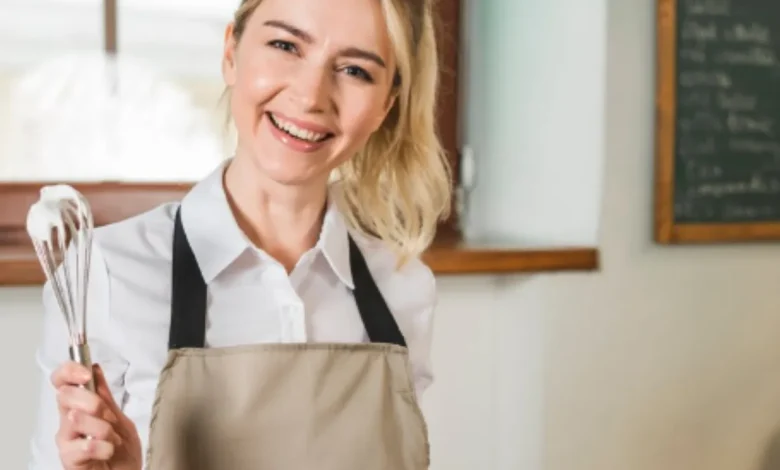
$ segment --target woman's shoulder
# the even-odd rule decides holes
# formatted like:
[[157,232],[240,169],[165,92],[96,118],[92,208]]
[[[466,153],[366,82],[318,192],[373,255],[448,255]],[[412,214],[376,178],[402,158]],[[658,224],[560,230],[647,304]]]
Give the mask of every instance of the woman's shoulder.
[[429,308],[436,300],[436,281],[432,270],[424,263],[420,257],[412,257],[402,263],[399,257],[387,243],[377,238],[358,233],[350,232],[352,236],[364,257],[376,284],[394,311],[403,310],[417,310],[421,308]]
[[90,288],[96,297],[93,303],[102,306],[110,315],[114,316],[135,298],[158,299],[166,298],[170,283],[170,268],[173,250],[173,231],[175,216],[179,203],[173,202],[160,205],[142,213],[117,222],[104,225],[95,229],[93,239]]
[[172,251],[173,230],[176,211],[179,206],[179,202],[170,202],[155,207],[144,212],[117,222],[104,225],[95,229],[94,238],[95,249],[99,250],[109,266],[116,260],[129,258],[133,259],[170,258]]

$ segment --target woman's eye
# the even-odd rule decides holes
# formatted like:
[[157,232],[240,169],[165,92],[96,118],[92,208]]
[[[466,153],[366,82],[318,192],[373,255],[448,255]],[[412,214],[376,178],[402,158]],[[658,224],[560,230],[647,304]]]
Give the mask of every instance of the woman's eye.
[[274,40],[268,43],[272,47],[287,52],[293,53],[297,53],[297,49],[295,45],[288,41],[278,40]]
[[344,73],[345,72],[349,75],[369,83],[373,83],[373,79],[370,74],[363,69],[359,67],[355,66],[348,66],[343,69]]

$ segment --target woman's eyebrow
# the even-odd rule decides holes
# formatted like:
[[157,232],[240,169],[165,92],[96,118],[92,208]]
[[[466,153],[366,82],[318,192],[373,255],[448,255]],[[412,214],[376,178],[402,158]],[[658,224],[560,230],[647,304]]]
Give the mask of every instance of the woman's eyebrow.
[[357,48],[353,47],[349,47],[340,51],[340,55],[347,57],[353,58],[362,59],[374,62],[381,67],[386,69],[386,65],[383,59],[377,54],[372,52]]
[[313,43],[313,37],[308,33],[299,28],[289,24],[283,21],[277,20],[269,20],[264,23],[265,27],[266,26],[272,27],[284,30],[290,34],[308,43]]
[[[386,63],[379,55],[373,52],[354,47],[348,47],[340,51],[340,55],[347,57],[366,60],[373,62],[382,68],[386,68]],[[263,23],[266,26],[281,29],[307,43],[311,44],[314,40],[313,36],[307,32],[286,22],[279,20],[269,20]]]

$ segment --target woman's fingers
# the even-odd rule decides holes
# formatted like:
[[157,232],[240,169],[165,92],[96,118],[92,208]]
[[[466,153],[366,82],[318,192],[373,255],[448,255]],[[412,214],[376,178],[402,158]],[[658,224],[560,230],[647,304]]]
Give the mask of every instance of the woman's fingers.
[[96,392],[106,405],[108,413],[112,416],[109,422],[111,422],[118,433],[121,437],[131,439],[129,440],[137,439],[137,430],[135,424],[126,416],[121,408],[116,402],[111,392],[102,370],[99,365],[94,365],[94,373]]
[[[50,380],[55,389],[60,393],[66,388],[83,386],[90,380],[91,376],[89,370],[80,364],[72,361],[63,364],[52,372]],[[62,401],[58,399],[59,409],[60,414],[63,415],[68,411],[63,405]]]
[[[140,451],[140,446],[134,424],[127,418],[114,400],[106,379],[99,367],[94,365],[92,371],[75,362],[67,362],[52,373],[51,381],[57,391],[57,401],[60,412],[60,426],[56,438],[61,460],[65,468],[90,468],[99,462],[104,462],[114,457],[115,452],[121,451],[136,458]],[[84,386],[94,377],[95,392],[88,390]]]
[[63,386],[77,386],[84,385],[91,379],[91,373],[89,369],[78,363],[70,361],[63,364],[54,371],[51,376],[51,382],[54,387],[58,389]]
[[58,394],[57,398],[60,409],[63,410],[65,415],[74,410],[107,421],[112,424],[117,423],[117,418],[115,414],[101,397],[84,388],[69,386],[64,386],[58,389]]
[[118,416],[122,414],[122,411],[115,401],[101,367],[96,364],[93,367],[93,374],[96,394],[100,397],[107,406],[107,407],[114,415]]
[[104,446],[99,442],[106,442],[119,445],[122,440],[113,427],[117,422],[117,417],[109,408],[101,397],[84,388],[71,385],[63,385],[58,388],[57,400],[61,415],[60,426],[57,437],[61,451],[68,450],[71,460],[76,450],[71,443],[82,441],[84,436],[90,436],[93,440],[98,442],[98,447],[94,449],[87,449],[77,455],[89,456],[89,451],[101,453],[105,451]]
[[77,440],[61,441],[59,444],[60,458],[65,468],[69,468],[81,466],[96,461],[107,461],[113,456],[115,447],[112,443],[96,439],[75,439]]
[[67,415],[67,419],[70,424],[68,427],[70,428],[69,432],[78,436],[88,436],[93,439],[109,442],[119,447],[123,441],[112,425],[103,420],[80,412],[76,410],[71,410]]

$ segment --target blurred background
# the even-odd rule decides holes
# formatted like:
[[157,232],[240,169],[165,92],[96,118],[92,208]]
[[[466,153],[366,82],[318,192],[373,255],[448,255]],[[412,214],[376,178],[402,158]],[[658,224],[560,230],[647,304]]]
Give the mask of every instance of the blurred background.
[[[554,246],[573,245],[598,248],[601,269],[587,272],[439,275],[440,296],[433,350],[436,381],[422,402],[430,426],[433,470],[764,470],[780,469],[780,271],[780,248],[777,244],[663,247],[653,243],[656,0],[474,0],[461,3],[460,43],[460,144],[476,169],[462,228],[471,238],[502,237]],[[120,0],[118,4],[118,62],[107,61],[103,4],[100,0],[0,0],[0,181],[61,179],[195,181],[229,152],[230,144],[222,129],[220,58],[224,27],[236,5],[234,0]],[[0,361],[7,385],[0,395],[0,443],[5,469],[25,468],[39,385],[33,357],[41,326],[40,286],[0,286]],[[99,117],[111,104],[116,88],[112,78],[123,82],[136,107],[123,119],[106,122]],[[60,127],[60,138],[79,128],[55,158],[35,129]],[[121,129],[134,128],[146,136],[129,147]],[[152,125],[139,125],[149,108],[160,119]]]
[[224,155],[224,119],[217,118],[223,85],[219,66],[226,23],[231,19],[236,1],[185,1],[19,0],[0,0],[0,103],[0,147],[4,157],[0,159],[0,180],[38,181],[42,179],[86,181],[114,180],[161,181],[196,181]]

